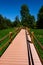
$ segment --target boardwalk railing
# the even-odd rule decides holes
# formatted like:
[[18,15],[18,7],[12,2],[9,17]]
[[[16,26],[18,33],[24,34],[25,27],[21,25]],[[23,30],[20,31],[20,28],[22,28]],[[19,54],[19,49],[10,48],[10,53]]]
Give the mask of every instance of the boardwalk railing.
[[35,38],[34,32],[30,33],[32,34],[32,39],[33,37],[32,41],[35,39],[39,45],[42,50],[43,50],[43,45],[42,47],[41,41],[40,43],[36,37]]
[[31,50],[30,45],[28,40],[28,36],[27,31],[26,33],[27,45],[28,55],[29,65],[34,65],[34,63]]
[[5,36],[1,39],[0,38],[0,42],[1,42],[10,35],[8,34]]
[[[36,38],[36,36],[34,35],[34,32],[30,32],[30,28],[26,28],[28,31],[29,33],[32,41],[31,42],[34,43],[34,45],[37,51],[38,54],[43,65],[43,59],[41,57],[40,53],[39,53],[39,50],[37,49],[36,43],[40,46],[40,49],[42,50],[43,53],[43,45],[41,44],[41,42],[39,42],[39,40]],[[35,43],[35,42],[37,42]]]
[[32,42],[33,42],[38,54],[43,65],[43,59],[42,59],[38,50],[36,46],[34,41],[36,41],[36,42],[40,47],[40,48],[42,51],[43,53],[43,45],[42,45],[40,41],[39,43],[39,40],[35,37],[34,32],[31,32],[31,36]]
[[[9,32],[9,34],[8,34],[1,39],[0,40],[0,46],[1,44],[5,39],[10,38],[5,42],[7,43],[5,43],[1,46],[0,47],[0,58],[4,52],[9,45],[11,43],[13,39],[21,29],[22,28],[16,28],[15,32],[13,31],[14,32]],[[3,52],[1,51],[4,50]],[[2,52],[2,53],[1,54],[1,52]]]

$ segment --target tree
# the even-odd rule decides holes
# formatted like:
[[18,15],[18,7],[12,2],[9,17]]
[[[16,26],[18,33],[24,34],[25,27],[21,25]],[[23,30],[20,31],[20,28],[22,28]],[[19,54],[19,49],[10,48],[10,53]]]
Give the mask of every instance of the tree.
[[21,14],[21,21],[22,25],[28,27],[32,27],[33,28],[34,23],[35,19],[34,16],[33,16],[29,13],[29,9],[28,9],[27,5],[22,5],[21,8],[20,12]]
[[27,6],[27,4],[26,6],[25,4],[21,6],[21,11],[20,9],[21,16],[21,20],[23,25],[26,26],[27,26],[27,19],[29,14],[29,10]]
[[4,23],[4,19],[2,15],[0,13],[0,29],[4,29],[5,27]]
[[20,26],[20,21],[17,15],[14,22],[13,21],[13,26],[16,27]]
[[0,16],[0,29],[5,29],[13,26],[12,25],[12,24],[10,20],[5,17],[5,19],[1,14]]
[[28,17],[28,22],[29,20],[28,25],[30,28],[34,28],[35,18],[34,16],[30,15]]
[[7,28],[12,27],[12,23],[10,19],[4,18],[5,20],[6,26],[9,27]]
[[42,6],[39,11],[38,14],[37,26],[37,28],[43,28],[43,6]]

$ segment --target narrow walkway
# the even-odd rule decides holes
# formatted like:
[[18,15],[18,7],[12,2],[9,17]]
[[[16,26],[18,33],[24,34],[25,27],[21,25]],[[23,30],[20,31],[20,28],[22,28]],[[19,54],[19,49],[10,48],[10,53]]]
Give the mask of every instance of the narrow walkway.
[[[33,61],[29,60],[31,61],[31,65],[32,65],[32,62],[35,63],[33,65],[42,65],[41,61],[40,60],[36,50],[33,43],[29,42],[28,41],[28,45],[30,45],[31,54],[32,54]],[[28,40],[31,41],[30,35],[27,35],[28,36]],[[28,34],[28,32],[26,33]]]
[[0,59],[0,65],[29,65],[28,62],[28,55],[27,48],[26,37],[25,30],[23,28],[15,38],[13,41],[4,53]]
[[15,38],[7,49],[4,53],[0,58],[0,65],[42,65],[38,55],[35,48],[33,43],[31,43],[31,39],[29,34],[28,33],[25,29],[22,29]]

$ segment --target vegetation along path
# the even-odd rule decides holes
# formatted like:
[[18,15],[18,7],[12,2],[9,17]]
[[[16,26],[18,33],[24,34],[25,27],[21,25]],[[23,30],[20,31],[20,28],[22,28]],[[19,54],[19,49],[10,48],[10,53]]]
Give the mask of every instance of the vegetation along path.
[[37,53],[34,46],[30,41],[31,41],[30,35],[28,33],[25,29],[21,29],[21,30],[15,38],[7,49],[4,53],[0,58],[0,65],[42,65]]

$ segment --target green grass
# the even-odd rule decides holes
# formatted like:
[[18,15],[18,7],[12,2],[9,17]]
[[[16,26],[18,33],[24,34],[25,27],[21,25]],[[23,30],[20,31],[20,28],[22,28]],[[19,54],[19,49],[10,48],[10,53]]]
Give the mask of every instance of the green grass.
[[43,29],[31,29],[31,32],[32,30],[37,38],[41,43],[43,46]]
[[9,37],[8,37],[0,43],[0,47],[2,47],[5,43],[6,45],[6,43],[9,39]]
[[[0,30],[0,39],[1,39],[8,34],[10,33],[8,32],[15,32],[12,34],[13,38],[17,35],[16,28],[9,28],[11,29]],[[1,42],[0,43],[0,48],[5,44],[7,43],[10,38],[9,37],[9,36]],[[9,43],[4,47],[2,48],[4,49],[0,50],[0,57],[2,55],[9,45]]]
[[[35,37],[36,35],[36,37],[41,43],[43,46],[43,29],[31,29],[31,33],[33,30]],[[43,59],[43,51],[40,47],[36,40],[34,40],[34,43],[42,59]]]
[[8,32],[12,32],[16,30],[15,28],[12,28],[8,29],[0,30],[0,39],[4,37],[6,35],[10,33]]
[[38,43],[34,40],[35,43],[33,44],[36,46],[36,50],[37,49],[39,54],[42,59],[43,59],[43,51],[40,47]]

